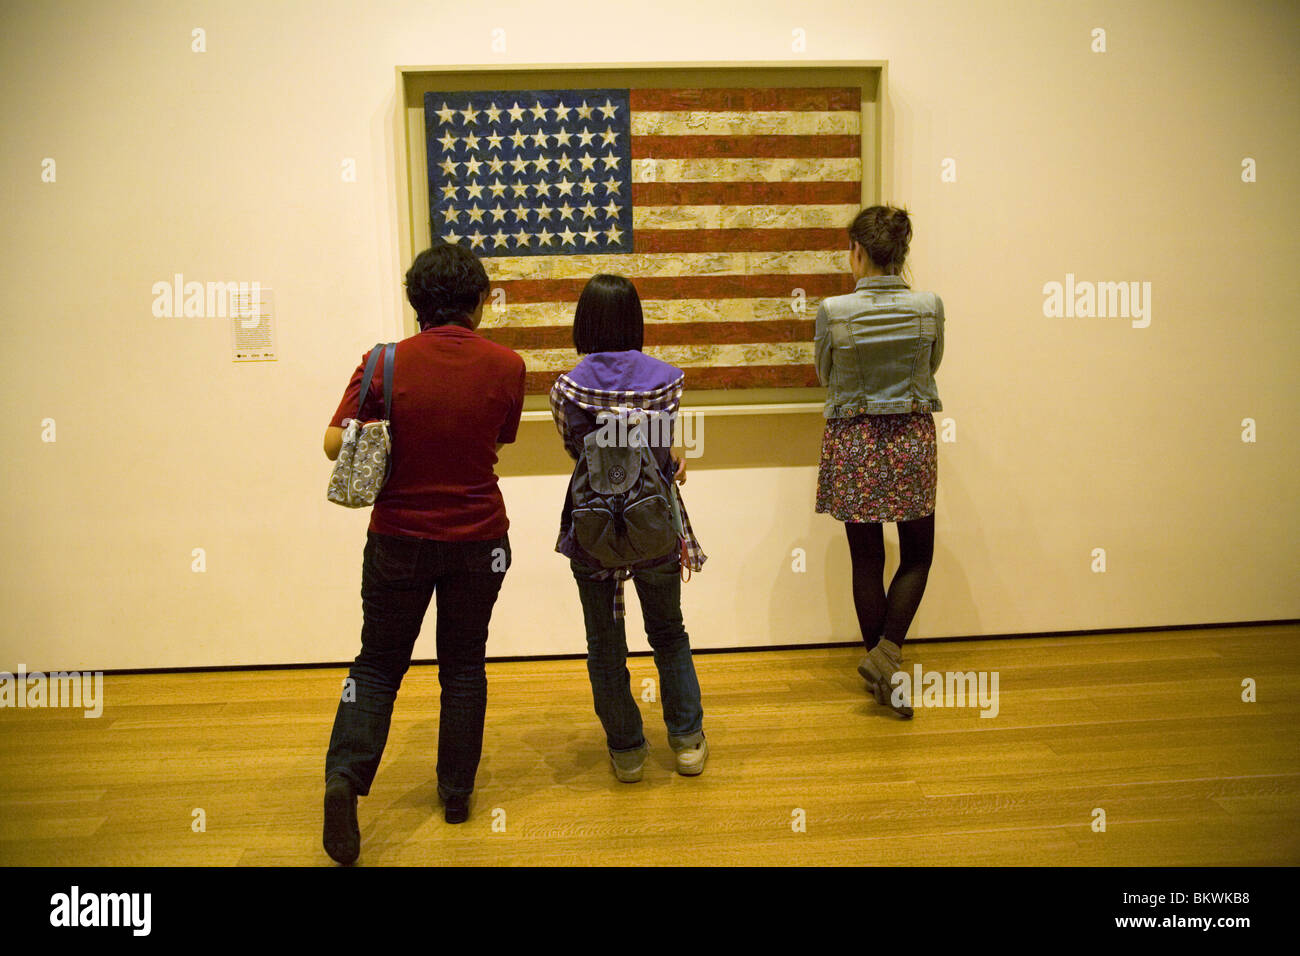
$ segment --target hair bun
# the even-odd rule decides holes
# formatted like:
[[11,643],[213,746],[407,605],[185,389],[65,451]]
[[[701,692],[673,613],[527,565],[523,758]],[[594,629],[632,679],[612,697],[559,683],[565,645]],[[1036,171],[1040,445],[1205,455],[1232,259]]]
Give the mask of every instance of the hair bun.
[[848,236],[865,251],[872,262],[888,274],[898,274],[904,263],[912,234],[911,218],[905,208],[877,205],[861,210],[848,228]]

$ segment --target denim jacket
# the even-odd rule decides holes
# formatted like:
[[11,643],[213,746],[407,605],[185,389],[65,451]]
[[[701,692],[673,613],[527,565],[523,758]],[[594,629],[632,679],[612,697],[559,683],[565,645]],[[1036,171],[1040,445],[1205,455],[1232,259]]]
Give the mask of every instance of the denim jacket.
[[889,414],[942,411],[934,376],[942,358],[944,338],[944,316],[942,300],[931,292],[913,292],[899,276],[888,275],[861,278],[851,294],[823,298],[816,317],[814,346],[815,362],[820,382],[827,387],[824,418],[845,418],[865,414]]

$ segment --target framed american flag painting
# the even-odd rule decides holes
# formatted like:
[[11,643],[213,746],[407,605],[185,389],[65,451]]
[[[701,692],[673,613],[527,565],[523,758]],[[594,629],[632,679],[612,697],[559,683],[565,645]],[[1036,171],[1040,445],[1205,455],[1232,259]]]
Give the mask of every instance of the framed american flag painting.
[[481,257],[492,283],[492,297],[479,332],[521,353],[528,371],[528,393],[541,398],[558,374],[576,363],[571,336],[573,309],[587,279],[600,272],[625,275],[636,284],[645,312],[645,351],[683,369],[692,404],[808,401],[820,396],[811,354],[817,300],[851,290],[845,228],[862,205],[880,201],[884,64],[680,65],[621,67],[412,69],[398,72],[403,86],[409,185],[410,258],[436,238],[461,244]]

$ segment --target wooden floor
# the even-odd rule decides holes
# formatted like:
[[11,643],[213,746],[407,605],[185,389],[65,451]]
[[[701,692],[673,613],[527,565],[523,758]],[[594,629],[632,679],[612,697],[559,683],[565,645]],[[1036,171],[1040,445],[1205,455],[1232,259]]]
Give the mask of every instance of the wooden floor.
[[[473,813],[464,826],[444,825],[434,792],[438,689],[435,666],[413,667],[400,693],[389,745],[370,797],[361,799],[362,865],[499,864],[848,864],[1208,865],[1300,864],[1300,626],[1267,627],[909,645],[906,657],[927,669],[999,672],[1000,713],[983,719],[976,708],[919,709],[913,721],[899,720],[869,699],[855,669],[859,655],[853,648],[697,655],[712,756],[703,777],[675,776],[657,703],[641,703],[653,752],[641,784],[619,784],[611,776],[582,661],[490,663],[488,724]],[[108,676],[103,717],[86,720],[79,711],[0,708],[0,865],[332,865],[320,847],[323,761],[343,669]],[[656,673],[651,658],[630,661],[634,688]],[[1241,701],[1244,678],[1256,681],[1258,703]],[[1093,832],[1094,808],[1106,812],[1106,832]],[[206,831],[191,829],[196,807],[204,810]],[[791,827],[799,809],[806,815],[806,833]]]

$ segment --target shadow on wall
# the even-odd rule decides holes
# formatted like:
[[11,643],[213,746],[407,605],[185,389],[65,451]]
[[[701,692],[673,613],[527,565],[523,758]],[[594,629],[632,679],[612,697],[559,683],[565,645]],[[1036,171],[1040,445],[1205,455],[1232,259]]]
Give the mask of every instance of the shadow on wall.
[[[756,467],[785,467],[816,466],[819,458],[823,421],[819,411],[803,414],[744,415],[738,416],[706,415],[697,426],[694,438],[702,455],[688,458],[688,472],[692,470]],[[569,474],[574,464],[564,451],[554,423],[548,420],[521,422],[515,444],[501,448],[497,473],[502,477]],[[776,509],[786,506],[783,502],[753,502],[755,509]],[[682,448],[679,443],[675,452],[681,456]]]
[[[961,562],[975,560],[987,567],[995,567],[998,563],[989,551],[986,537],[978,521],[973,523],[977,530],[958,542],[950,539],[948,514],[979,515],[986,511],[971,496],[962,478],[965,468],[953,467],[958,454],[955,446],[940,443],[939,448],[939,470],[934,555],[925,596],[908,637],[953,637],[980,633],[983,628],[980,610],[971,591],[969,578]],[[1014,597],[1011,589],[1000,585],[995,593],[982,595],[985,601],[1004,602],[1011,608]],[[897,539],[895,535],[892,554],[886,536],[887,562],[892,567],[897,567]],[[1016,520],[1016,508],[1007,513],[998,507],[995,520]],[[960,632],[949,629],[949,621],[965,622]],[[963,452],[969,453],[969,448],[963,446]]]

